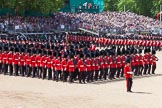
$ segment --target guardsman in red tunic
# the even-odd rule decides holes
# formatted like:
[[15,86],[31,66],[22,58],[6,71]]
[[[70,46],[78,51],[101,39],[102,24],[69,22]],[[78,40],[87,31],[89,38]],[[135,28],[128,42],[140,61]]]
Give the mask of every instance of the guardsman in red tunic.
[[156,65],[156,61],[158,61],[158,58],[155,56],[156,52],[153,48],[152,53],[152,74],[155,74]]
[[85,61],[87,72],[87,81],[88,83],[91,79],[92,73],[92,68],[91,63],[92,65],[91,61],[92,62],[90,58],[90,56],[91,55],[87,54],[87,59],[86,57]]
[[36,74],[37,72],[37,77],[40,78],[40,73],[42,72],[41,63],[41,56],[42,50],[39,50],[38,54],[36,56],[36,62],[37,68],[36,72],[37,70]]
[[54,53],[54,58],[53,56],[51,63],[52,61],[52,67],[51,65],[53,76],[53,81],[56,80],[56,74],[55,76],[56,72],[55,67],[56,62],[55,64],[56,59],[55,55],[56,56]]
[[12,48],[9,53],[7,55],[7,59],[9,70],[9,75],[13,75],[13,70],[12,61],[13,57]]
[[143,73],[145,76],[148,70],[148,62],[149,64],[148,59],[149,59],[148,56],[148,49],[145,49],[144,51],[144,55],[143,59],[144,63],[144,71]]
[[103,58],[104,56],[103,52],[104,53],[103,49],[100,53],[99,61],[101,65],[100,66],[100,70],[99,79],[102,80],[104,73],[105,75],[105,69],[104,71],[105,66],[105,62]]
[[94,62],[95,64],[95,73],[94,78],[96,82],[98,79],[99,70],[100,66],[99,57],[98,59],[99,54],[95,54]]
[[20,75],[18,73],[19,66],[18,65],[19,60],[19,56],[18,49],[15,49],[15,53],[13,55],[13,64],[15,76],[16,76]]
[[51,60],[52,56],[52,52],[48,51],[48,55],[46,59],[47,59],[47,66],[48,76],[48,80],[51,80],[52,78],[52,69],[51,71],[52,62],[51,64],[52,58]]
[[70,54],[70,58],[67,62],[66,70],[69,72],[69,82],[72,83],[74,78],[75,65],[74,64],[73,54]]
[[[0,49],[0,75],[2,72],[2,52]],[[1,46],[0,48],[1,49]]]
[[109,60],[110,64],[110,68],[109,77],[110,80],[114,79],[114,77],[116,70],[116,60],[113,52],[111,51]]
[[142,49],[139,49],[139,56],[138,54],[139,60],[139,75],[142,75],[143,71],[143,57],[141,53],[142,53]]
[[75,71],[73,76],[74,80],[78,79],[76,78],[79,77],[79,73],[77,64],[79,59],[79,56],[78,58],[79,55],[74,55],[74,59]]
[[43,56],[41,57],[41,61],[42,73],[40,73],[40,75],[42,78],[43,79],[47,78],[46,77],[47,71],[47,55],[46,57],[47,52],[45,51],[43,51]]
[[124,69],[126,56],[125,55],[125,49],[124,51],[123,49],[121,58],[122,62],[122,66],[121,77],[125,76],[124,75]]
[[56,75],[55,73],[56,77],[56,82],[58,82],[60,78],[61,81],[62,76],[61,75],[61,60],[60,56],[62,56],[58,53],[56,57],[55,65]]
[[122,66],[121,55],[120,57],[121,54],[120,49],[118,49],[117,54],[116,60],[117,64],[117,69],[116,78],[120,78],[119,77],[121,73]]
[[2,60],[3,68],[2,73],[3,71],[5,76],[6,75],[8,71],[7,56],[7,52],[5,50],[2,54]]
[[148,59],[149,57],[148,62],[148,74],[151,74],[151,67],[152,63],[151,65],[152,59],[152,54],[150,54],[151,51],[149,47],[148,49]]
[[86,67],[85,62],[83,58],[84,55],[82,54],[80,54],[80,59],[78,61],[77,66],[78,64],[79,76],[79,83],[82,83],[83,80],[83,83],[87,83],[85,82],[86,74]]
[[21,49],[21,54],[19,56],[20,60],[19,61],[20,72],[21,76],[24,76],[25,74],[25,60],[24,49]]
[[94,79],[95,67],[95,62],[94,55],[95,54],[91,53],[91,67],[92,67],[91,71],[92,69],[91,73],[92,73],[90,77],[90,79],[93,83]]
[[134,67],[135,71],[134,69],[134,75],[139,75],[139,67],[138,62],[139,58],[137,54],[137,50],[135,48],[134,50]]
[[129,58],[126,59],[126,64],[124,68],[124,72],[126,80],[126,84],[127,92],[132,92],[131,89],[133,81],[132,80],[131,68],[130,64],[131,62]]
[[[37,69],[36,66],[36,54],[33,54],[30,58],[30,66],[32,70],[32,78],[36,77],[35,76],[36,70]],[[31,74],[31,72],[29,72],[28,75],[29,77]]]
[[63,82],[67,82],[68,73],[66,69],[67,62],[66,55],[65,53],[62,57],[61,64],[61,69],[63,76],[62,75],[63,79]]
[[29,53],[27,49],[27,53],[26,53],[24,58],[25,60],[25,68],[26,66],[25,71],[25,75],[27,75],[29,71],[31,71],[29,67],[30,59]]
[[[105,63],[104,64],[105,69],[104,67],[105,72],[103,76],[104,80],[108,79],[107,78],[109,66],[109,58],[107,54],[106,54],[104,58]],[[107,53],[108,53],[108,52],[107,51]]]

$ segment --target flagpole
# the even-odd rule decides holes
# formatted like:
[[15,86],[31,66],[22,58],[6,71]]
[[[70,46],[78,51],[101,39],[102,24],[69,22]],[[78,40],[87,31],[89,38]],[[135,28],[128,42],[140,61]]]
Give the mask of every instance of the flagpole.
[[126,9],[125,3],[125,0],[124,1],[124,13]]
[[160,29],[161,27],[161,20],[162,20],[161,16],[161,12],[162,10],[161,9],[162,5],[160,5]]

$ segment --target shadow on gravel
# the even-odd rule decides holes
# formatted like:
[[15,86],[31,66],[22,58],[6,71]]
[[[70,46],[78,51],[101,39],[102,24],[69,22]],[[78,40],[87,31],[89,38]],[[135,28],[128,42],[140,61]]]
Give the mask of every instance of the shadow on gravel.
[[[124,78],[120,78],[119,79],[107,80],[101,81],[97,81],[90,83],[87,84],[99,84],[112,83],[116,82],[123,81],[126,79]],[[153,77],[155,77],[162,76],[162,74],[156,74],[152,75],[148,75],[138,76],[133,77],[133,80],[146,78]]]
[[151,94],[153,93],[145,92],[133,92],[131,93],[142,94]]

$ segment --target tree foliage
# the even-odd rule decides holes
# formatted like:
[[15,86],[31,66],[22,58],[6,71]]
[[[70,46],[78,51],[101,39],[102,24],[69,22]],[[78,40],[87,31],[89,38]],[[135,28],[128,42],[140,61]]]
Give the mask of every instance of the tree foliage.
[[53,11],[57,11],[59,8],[63,6],[64,2],[64,0],[0,0],[1,8],[12,8],[17,12],[30,10],[34,11],[38,11],[42,13],[48,13],[52,11],[53,13]]
[[162,5],[162,0],[104,0],[105,4],[105,10],[112,11],[114,8],[116,12],[117,11],[124,11],[124,4],[125,6],[126,11],[129,11],[139,14],[151,17],[154,17],[159,11],[160,13],[160,5]]

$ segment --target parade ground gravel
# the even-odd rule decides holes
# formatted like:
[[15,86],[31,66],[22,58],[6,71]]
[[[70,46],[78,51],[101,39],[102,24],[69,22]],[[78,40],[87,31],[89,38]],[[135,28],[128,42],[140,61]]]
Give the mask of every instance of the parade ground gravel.
[[0,75],[0,108],[160,108],[162,105],[162,52],[157,52],[158,59],[157,66],[156,75],[150,76],[145,76],[144,78],[138,77],[140,78],[134,78],[133,83],[133,87],[132,89],[133,93],[126,93],[126,80],[112,81],[107,81],[88,84],[80,84],[76,83],[72,84],[60,82],[50,81],[46,80],[20,77]]

